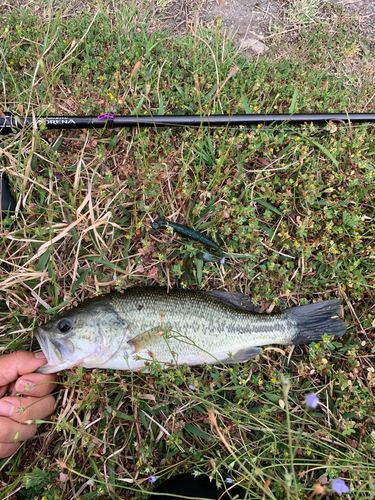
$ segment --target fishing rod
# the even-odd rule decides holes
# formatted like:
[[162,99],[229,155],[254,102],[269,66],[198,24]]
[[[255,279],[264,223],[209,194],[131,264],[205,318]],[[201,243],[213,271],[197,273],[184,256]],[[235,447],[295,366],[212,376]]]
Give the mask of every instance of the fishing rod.
[[[266,125],[311,123],[322,124],[332,121],[337,121],[345,123],[358,123],[375,122],[375,113],[332,113],[310,114],[256,114],[212,115],[205,116],[197,115],[176,115],[136,116],[132,115],[116,116],[112,113],[107,112],[96,116],[53,116],[39,117],[35,119],[38,130],[107,128],[142,127],[223,127],[227,125],[236,126]],[[9,135],[23,129],[32,127],[34,122],[33,117],[23,117],[9,113],[0,113],[0,135]],[[1,174],[1,210],[3,214],[15,210],[15,202],[10,190],[5,176]]]
[[[131,115],[117,116],[112,113],[106,113],[96,116],[50,116],[35,118],[37,129],[72,129],[95,128],[154,127],[197,127],[201,126],[208,127],[238,126],[259,125],[273,125],[282,123],[291,124],[311,123],[322,124],[331,121],[340,121],[346,123],[356,123],[375,122],[375,113],[333,113],[311,114],[256,114],[212,115],[205,116],[197,115],[175,115],[137,116]],[[10,113],[0,114],[0,135],[7,135],[13,133],[25,127],[33,127],[33,117],[21,117]]]

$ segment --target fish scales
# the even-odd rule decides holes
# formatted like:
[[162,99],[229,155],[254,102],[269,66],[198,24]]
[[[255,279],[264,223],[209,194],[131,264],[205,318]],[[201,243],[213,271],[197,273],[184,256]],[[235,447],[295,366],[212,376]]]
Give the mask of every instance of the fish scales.
[[[227,336],[235,337],[238,342],[248,345],[248,340],[243,337],[244,333],[254,333],[254,342],[264,341],[264,333],[270,333],[273,341],[277,342],[285,336],[287,323],[282,321],[282,315],[265,315],[255,314],[239,311],[208,296],[196,293],[190,293],[186,295],[172,291],[168,294],[161,294],[157,291],[151,291],[150,295],[141,293],[137,296],[127,298],[123,293],[114,294],[110,299],[116,312],[125,320],[129,320],[135,329],[134,334],[139,334],[161,324],[161,318],[164,312],[164,322],[169,323],[174,331],[188,335],[192,338],[198,337],[201,343],[206,342],[208,347],[211,343],[213,334],[218,342],[226,343]],[[215,337],[220,333],[222,337]]]
[[[163,331],[162,318],[167,331],[171,330],[167,337],[170,348],[181,360],[187,356],[199,355],[199,350],[209,351],[214,345],[216,350],[226,352],[226,358],[232,346],[237,350],[251,346],[259,346],[271,343],[285,343],[288,328],[293,329],[293,325],[288,325],[287,321],[283,320],[283,315],[262,315],[239,311],[208,296],[198,293],[189,292],[185,294],[178,291],[172,291],[168,294],[158,291],[145,292],[141,291],[128,298],[125,294],[116,294],[111,298],[114,309],[122,319],[130,322],[134,336],[139,335],[156,327]],[[164,342],[160,341],[149,347],[157,359],[164,360],[166,347]],[[194,348],[188,343],[177,340],[185,336],[200,348]]]
[[153,359],[159,361],[164,368],[172,364],[185,364],[192,365],[241,362],[254,358],[261,351],[260,346],[271,344],[299,344],[321,339],[324,333],[340,336],[345,332],[345,323],[339,318],[340,304],[336,299],[288,309],[277,314],[258,314],[241,308],[241,294],[237,294],[230,303],[227,292],[215,292],[215,296],[199,291],[171,290],[143,287],[127,289],[123,293],[115,292],[88,300],[36,329],[35,334],[48,360],[49,364],[39,370],[44,373],[49,373],[73,366],[95,367],[134,370],[142,368]]

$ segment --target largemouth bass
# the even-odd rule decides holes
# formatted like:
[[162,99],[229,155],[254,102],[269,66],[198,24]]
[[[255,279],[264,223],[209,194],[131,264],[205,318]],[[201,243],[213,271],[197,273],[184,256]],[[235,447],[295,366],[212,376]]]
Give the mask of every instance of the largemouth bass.
[[42,373],[52,373],[76,366],[125,370],[139,370],[153,360],[157,360],[165,368],[171,365],[195,365],[243,362],[252,359],[261,352],[260,346],[271,344],[305,344],[321,340],[324,334],[340,337],[346,332],[345,324],[340,318],[340,300],[329,300],[291,308],[275,314],[254,314],[249,298],[243,294],[217,291],[211,292],[191,291],[175,289],[168,291],[163,288],[129,288],[122,293],[116,292],[87,300],[56,318],[36,328],[34,332],[49,363],[38,370]]

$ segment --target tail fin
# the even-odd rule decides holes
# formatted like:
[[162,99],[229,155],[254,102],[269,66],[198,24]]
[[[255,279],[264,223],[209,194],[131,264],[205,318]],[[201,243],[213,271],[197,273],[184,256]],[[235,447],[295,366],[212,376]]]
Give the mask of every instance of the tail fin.
[[314,341],[321,341],[324,334],[340,337],[344,335],[346,331],[346,326],[344,321],[340,318],[341,314],[341,304],[339,300],[334,299],[301,306],[294,307],[283,311],[290,321],[296,326],[297,332],[290,343],[294,345],[303,344],[308,344]]

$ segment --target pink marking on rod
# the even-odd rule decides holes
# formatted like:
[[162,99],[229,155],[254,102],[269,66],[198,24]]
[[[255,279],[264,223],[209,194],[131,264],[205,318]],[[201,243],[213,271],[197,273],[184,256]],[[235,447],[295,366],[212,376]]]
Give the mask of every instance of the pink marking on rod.
[[104,120],[111,119],[111,120],[115,118],[115,115],[112,113],[105,113],[103,114],[102,114],[97,117],[99,121],[100,120]]

